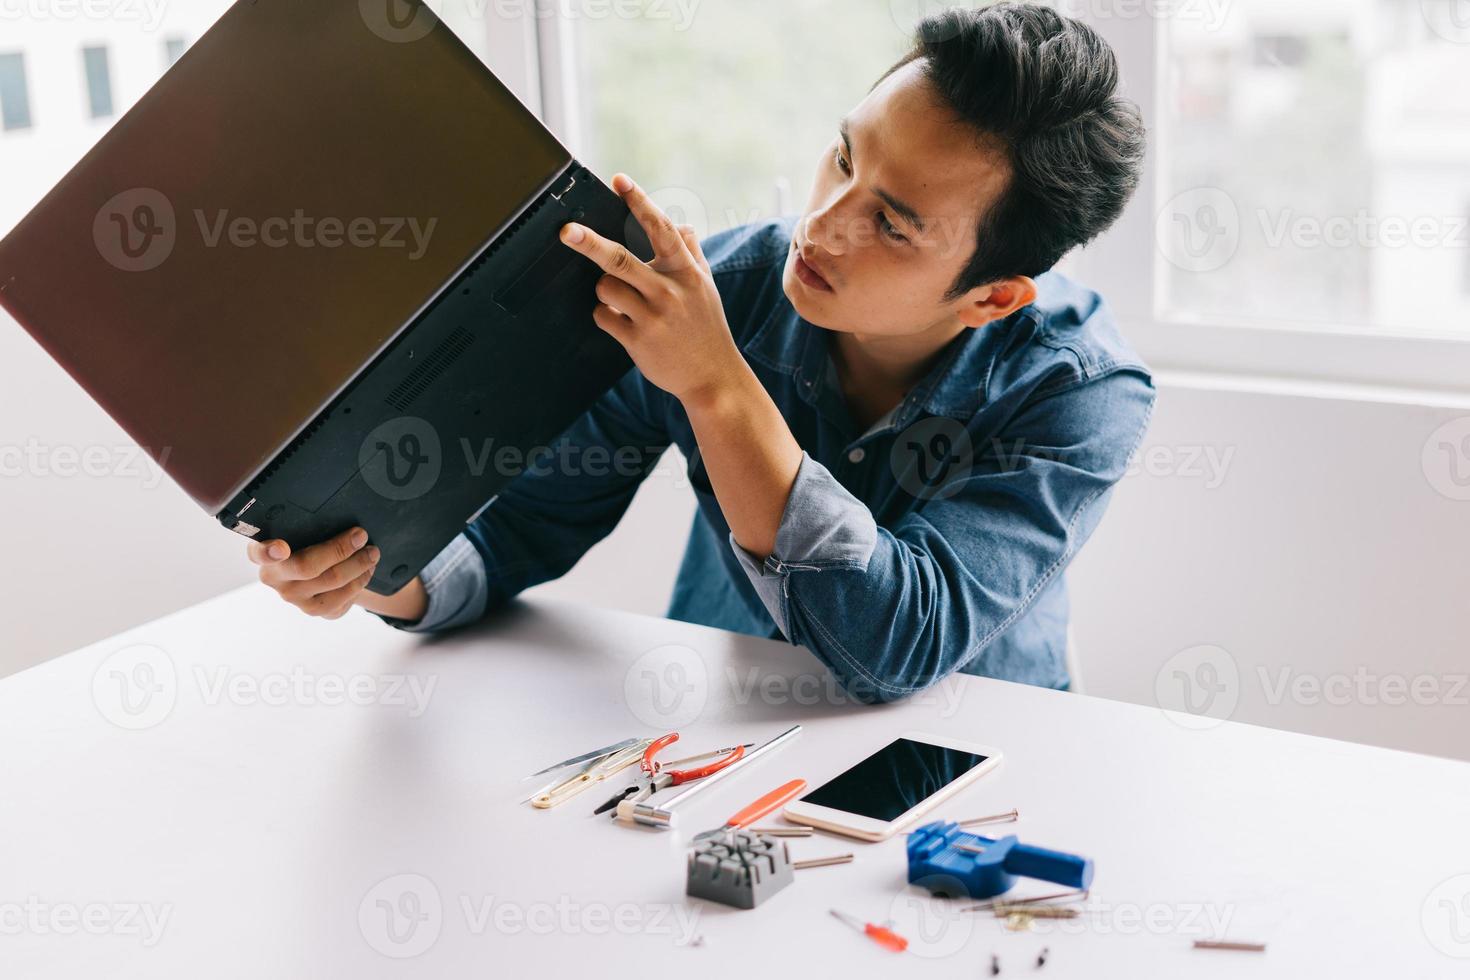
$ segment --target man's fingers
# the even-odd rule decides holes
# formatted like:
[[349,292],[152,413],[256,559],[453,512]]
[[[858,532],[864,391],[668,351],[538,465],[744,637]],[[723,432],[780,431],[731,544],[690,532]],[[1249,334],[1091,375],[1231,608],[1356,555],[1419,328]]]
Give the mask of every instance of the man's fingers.
[[250,561],[258,565],[267,565],[276,563],[284,560],[290,556],[290,547],[284,540],[251,541],[247,543],[247,555]]
[[611,275],[607,275],[601,278],[596,285],[595,294],[600,301],[634,318],[647,317],[648,311],[646,298],[629,284]]
[[686,256],[686,246],[675,224],[628,175],[620,173],[614,176],[612,184],[614,191],[620,194],[647,234],[657,256],[672,259]]
[[346,613],[371,579],[370,571],[355,578],[340,588],[320,594],[301,604],[300,608],[311,615],[330,620],[340,619]]
[[314,579],[333,566],[339,564],[360,550],[367,542],[367,532],[358,527],[349,529],[329,540],[302,550],[282,565],[280,570],[284,579],[299,581]]
[[633,321],[626,315],[605,304],[600,304],[593,310],[593,319],[597,326],[602,329],[625,346],[629,341],[634,328]]
[[656,281],[658,274],[620,243],[607,239],[586,226],[576,223],[567,223],[561,230],[560,237],[563,242],[595,263],[605,272],[630,284],[635,288],[651,288]]
[[687,247],[689,252],[706,272],[712,274],[711,266],[702,251],[695,228],[691,225],[684,224],[679,226],[679,232]]

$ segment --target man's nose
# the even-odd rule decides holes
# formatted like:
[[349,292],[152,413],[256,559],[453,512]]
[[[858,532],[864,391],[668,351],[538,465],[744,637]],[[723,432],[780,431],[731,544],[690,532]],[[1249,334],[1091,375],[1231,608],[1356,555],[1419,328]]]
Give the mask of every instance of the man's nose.
[[829,209],[808,214],[802,237],[813,246],[831,255],[841,255],[845,250],[846,236],[832,210]]

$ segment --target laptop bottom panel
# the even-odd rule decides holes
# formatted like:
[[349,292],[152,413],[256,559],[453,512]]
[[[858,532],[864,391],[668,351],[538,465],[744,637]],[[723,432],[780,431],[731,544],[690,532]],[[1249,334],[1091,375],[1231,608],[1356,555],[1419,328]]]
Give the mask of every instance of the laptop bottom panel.
[[391,595],[417,575],[507,483],[545,457],[547,448],[632,366],[623,349],[592,322],[599,268],[558,241],[558,230],[575,219],[647,259],[653,254],[646,237],[617,194],[575,162],[513,225],[255,479],[216,517],[227,528],[257,540],[284,539],[297,551],[359,524],[383,553],[369,589]]

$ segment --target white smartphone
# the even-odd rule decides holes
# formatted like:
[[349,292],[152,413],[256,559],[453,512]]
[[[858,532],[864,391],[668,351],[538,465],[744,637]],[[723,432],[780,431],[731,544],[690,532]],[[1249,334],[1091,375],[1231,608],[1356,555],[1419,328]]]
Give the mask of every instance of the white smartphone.
[[869,841],[882,841],[916,822],[918,818],[1000,764],[1002,753],[997,749],[957,738],[908,731],[837,776],[787,806],[783,812],[789,821]]

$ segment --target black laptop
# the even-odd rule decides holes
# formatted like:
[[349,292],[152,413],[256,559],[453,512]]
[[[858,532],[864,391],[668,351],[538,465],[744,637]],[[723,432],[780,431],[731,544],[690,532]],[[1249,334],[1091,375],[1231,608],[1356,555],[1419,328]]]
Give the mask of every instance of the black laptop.
[[360,524],[384,553],[369,588],[388,595],[402,587],[519,473],[515,460],[534,459],[631,366],[622,349],[591,321],[598,268],[559,242],[558,228],[575,219],[648,259],[653,251],[619,197],[580,163],[423,3],[397,0],[243,0],[230,9],[0,244],[0,302],[197,503],[229,529],[255,539],[283,538],[298,549]]

